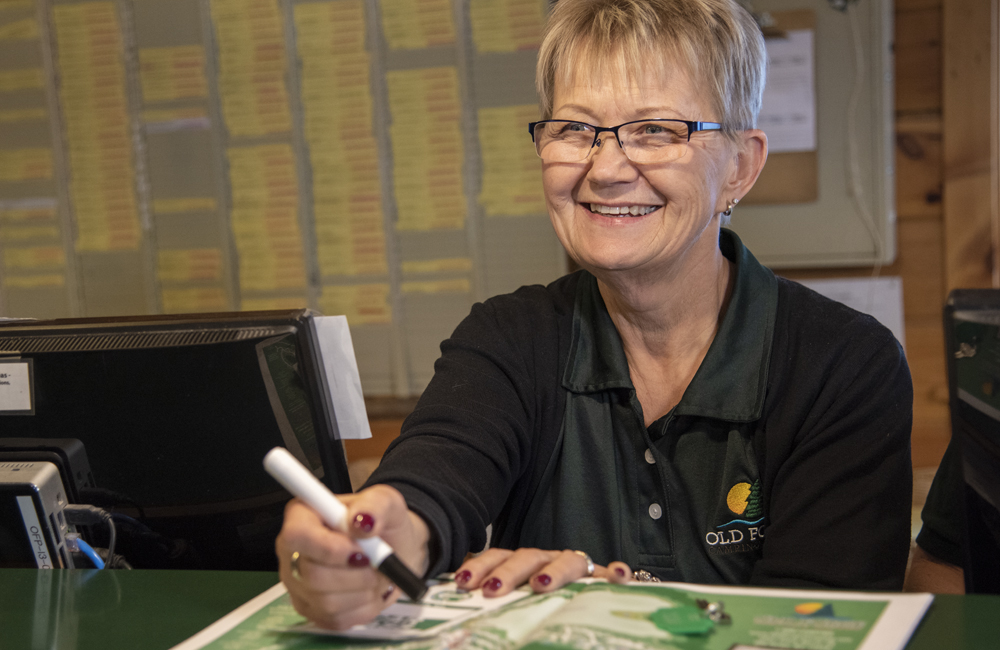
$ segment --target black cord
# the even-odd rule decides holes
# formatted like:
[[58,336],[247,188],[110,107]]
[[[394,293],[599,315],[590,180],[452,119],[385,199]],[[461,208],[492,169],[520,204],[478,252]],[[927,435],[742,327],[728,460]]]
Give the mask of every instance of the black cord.
[[130,570],[134,568],[122,555],[115,555],[112,557],[108,557],[106,549],[95,549],[95,551],[105,562],[106,568],[115,569],[123,569]]
[[153,530],[144,523],[133,517],[119,512],[112,512],[111,515],[117,526],[122,526],[124,529],[133,528],[140,532],[147,534],[155,534]]
[[105,565],[105,569],[113,562],[117,534],[112,515],[103,509],[91,505],[77,504],[68,504],[64,511],[67,523],[75,525],[93,525],[101,523],[107,523],[109,534],[109,542],[107,552],[108,561]]
[[107,525],[108,525],[109,533],[108,558],[113,562],[117,535],[116,532],[116,527],[110,514],[105,512]]
[[92,488],[81,488],[79,495],[79,501],[93,504],[106,509],[116,508],[120,506],[125,506],[136,510],[140,519],[145,519],[145,512],[143,506],[137,501],[127,496],[105,488]]

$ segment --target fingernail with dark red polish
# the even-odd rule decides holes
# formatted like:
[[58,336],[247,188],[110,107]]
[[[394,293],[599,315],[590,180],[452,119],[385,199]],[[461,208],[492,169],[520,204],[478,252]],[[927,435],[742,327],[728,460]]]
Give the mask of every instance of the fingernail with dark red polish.
[[370,562],[368,557],[361,553],[355,553],[348,557],[347,561],[350,566],[355,567],[366,567],[370,565]]
[[467,570],[464,570],[455,575],[455,582],[464,584],[470,580],[472,576],[471,572]]
[[551,577],[546,574],[541,574],[536,577],[536,582],[543,586],[548,586],[551,582]]
[[620,577],[625,577],[626,573],[623,568],[617,567],[616,566],[615,571],[616,575]]
[[484,589],[491,591],[495,591],[499,590],[502,586],[502,582],[498,577],[494,577],[487,581]]
[[395,590],[395,586],[394,585],[390,585],[387,590],[383,593],[382,598],[384,601],[389,599],[391,597]]
[[372,532],[375,523],[374,519],[370,514],[364,513],[358,513],[355,517],[352,523],[354,528],[367,533]]

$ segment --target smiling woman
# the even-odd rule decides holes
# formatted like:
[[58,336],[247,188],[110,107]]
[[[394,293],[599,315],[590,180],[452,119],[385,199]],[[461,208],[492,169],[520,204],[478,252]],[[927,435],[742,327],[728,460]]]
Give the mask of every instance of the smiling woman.
[[527,287],[476,306],[441,348],[433,379],[364,490],[344,499],[354,523],[350,536],[327,529],[305,505],[292,501],[276,546],[283,577],[297,610],[324,626],[344,627],[370,619],[397,596],[361,555],[356,539],[375,533],[395,547],[397,555],[426,576],[453,569],[461,586],[499,596],[526,582],[542,593],[588,574],[617,581],[639,578],[716,583],[900,589],[909,545],[911,384],[903,353],[891,334],[874,320],[771,273],[723,226],[732,209],[754,184],[767,158],[767,136],[755,127],[764,80],[763,37],[753,20],[734,0],[560,0],[553,10],[537,64],[543,119],[528,126],[541,164],[549,214],[557,236],[582,269],[545,287]]

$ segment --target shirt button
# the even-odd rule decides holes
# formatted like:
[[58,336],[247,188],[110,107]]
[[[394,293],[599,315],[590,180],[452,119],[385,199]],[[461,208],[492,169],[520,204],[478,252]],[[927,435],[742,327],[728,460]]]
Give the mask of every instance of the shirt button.
[[657,520],[662,516],[662,507],[658,504],[654,503],[649,506],[648,513],[652,519]]
[[651,450],[652,449],[647,449],[644,454],[645,461],[651,465],[656,463],[655,459]]

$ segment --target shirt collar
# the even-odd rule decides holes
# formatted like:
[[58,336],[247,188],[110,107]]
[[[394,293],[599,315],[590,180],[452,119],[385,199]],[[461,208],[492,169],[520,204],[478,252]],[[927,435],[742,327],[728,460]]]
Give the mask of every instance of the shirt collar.
[[[777,303],[777,281],[771,271],[761,265],[733,232],[723,228],[720,234],[720,249],[735,266],[734,288],[726,314],[704,360],[674,411],[676,415],[702,416],[737,422],[757,420],[762,413]],[[596,278],[584,271],[576,292],[569,360],[563,376],[563,387],[571,392],[586,393],[618,388],[634,390],[621,340],[600,294]]]

